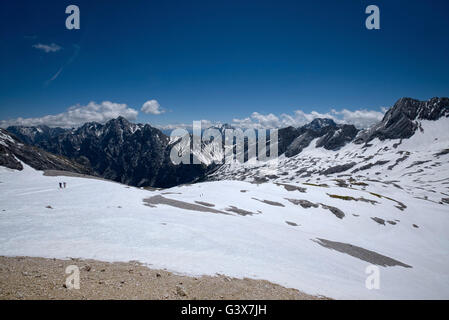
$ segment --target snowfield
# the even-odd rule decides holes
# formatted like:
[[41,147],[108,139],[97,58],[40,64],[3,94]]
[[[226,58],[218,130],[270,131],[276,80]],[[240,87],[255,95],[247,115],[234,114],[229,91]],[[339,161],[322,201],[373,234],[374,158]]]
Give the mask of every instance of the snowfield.
[[[175,187],[170,189],[150,191],[98,179],[46,176],[24,164],[24,170],[16,171],[0,167],[0,255],[57,258],[86,258],[107,261],[124,261],[137,260],[155,268],[161,268],[187,275],[220,274],[236,277],[263,279],[312,294],[341,299],[449,299],[449,204],[418,199],[409,189],[413,178],[407,179],[403,189],[390,184],[374,183],[367,185],[345,181],[346,185],[333,179],[307,184],[305,179],[287,182],[277,181],[257,184],[243,181],[215,181]],[[380,290],[365,288],[366,267],[374,264],[380,269]],[[59,189],[58,184],[61,180],[67,182],[67,189]],[[437,179],[438,167],[433,177],[427,176],[426,180]],[[299,156],[306,158],[307,151]]]

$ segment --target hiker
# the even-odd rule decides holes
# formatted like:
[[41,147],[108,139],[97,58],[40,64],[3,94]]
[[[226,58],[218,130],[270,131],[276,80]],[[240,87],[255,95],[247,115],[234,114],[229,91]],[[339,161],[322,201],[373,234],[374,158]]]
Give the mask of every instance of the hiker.
[[60,181],[59,184],[60,190],[62,187],[62,183]]
[[66,187],[66,182],[63,182],[63,185],[65,189]]

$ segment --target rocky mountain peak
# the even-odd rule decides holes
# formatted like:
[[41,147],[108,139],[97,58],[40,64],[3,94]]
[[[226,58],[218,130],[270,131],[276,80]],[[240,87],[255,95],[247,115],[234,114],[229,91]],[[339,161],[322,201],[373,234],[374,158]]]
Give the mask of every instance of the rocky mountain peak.
[[333,127],[337,126],[334,120],[327,118],[317,118],[310,122],[310,123],[303,126],[305,129],[309,129],[314,130],[316,131],[329,126]]
[[411,137],[415,132],[418,127],[418,122],[422,120],[437,120],[443,117],[449,117],[449,98],[445,97],[441,98],[432,98],[426,101],[422,101],[406,97],[398,100],[393,107],[388,110],[384,116],[381,122],[360,134],[355,141],[355,143],[365,143],[377,138],[381,140],[390,139],[402,139]]
[[432,98],[427,101],[421,101],[414,99],[405,97],[398,100],[391,109],[388,110],[383,119],[382,122],[386,124],[387,126],[401,117],[404,117],[410,120],[436,120],[443,116],[449,115],[449,98],[440,98],[436,97]]
[[122,116],[120,116],[114,119],[109,120],[106,124],[107,126],[108,124],[110,125],[112,124],[121,126],[122,127],[128,127],[132,125],[132,123]]
[[107,122],[106,122],[104,126],[106,130],[113,128],[117,130],[130,131],[131,128],[135,125],[127,120],[127,119],[121,116],[120,117],[113,119],[112,119]]

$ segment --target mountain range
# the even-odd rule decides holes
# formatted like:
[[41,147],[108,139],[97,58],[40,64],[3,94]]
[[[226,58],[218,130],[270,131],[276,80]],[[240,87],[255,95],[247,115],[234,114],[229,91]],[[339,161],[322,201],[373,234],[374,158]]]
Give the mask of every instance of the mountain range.
[[126,184],[141,187],[166,187],[194,181],[203,176],[207,171],[207,166],[201,164],[197,165],[173,165],[169,158],[170,152],[170,138],[157,129],[149,125],[135,124],[128,121],[122,117],[111,120],[104,124],[92,122],[75,129],[50,128],[46,126],[28,127],[10,127],[6,130],[25,143],[39,148],[51,153],[69,158],[83,167],[101,177]]
[[[51,128],[44,126],[27,127],[21,126],[12,126],[7,128],[7,133],[2,131],[3,136],[9,134],[14,141],[21,141],[23,145],[27,145],[44,150],[46,155],[53,154],[68,163],[65,170],[89,173],[111,180],[139,187],[170,187],[181,184],[217,177],[216,171],[228,178],[235,178],[236,174],[227,170],[228,166],[213,163],[213,159],[202,159],[202,164],[190,165],[174,165],[170,159],[170,151],[172,147],[180,147],[179,142],[170,141],[170,137],[148,124],[135,124],[127,121],[123,116],[103,124],[92,122],[75,129]],[[427,101],[421,101],[409,98],[401,98],[386,113],[381,121],[368,129],[360,130],[349,124],[337,124],[331,119],[318,118],[303,126],[281,128],[278,132],[278,154],[289,159],[300,154],[313,143],[313,148],[336,151],[350,144],[355,148],[362,148],[375,139],[382,140],[408,139],[418,130],[422,130],[421,121],[426,120],[432,121],[449,117],[449,98],[433,98]],[[20,152],[20,148],[9,152],[38,169],[44,168],[52,169],[63,165],[49,162],[48,166],[41,165],[22,156],[33,152]],[[320,170],[326,173],[343,172],[356,165],[351,162]],[[5,157],[6,151],[2,150],[2,161],[13,166],[14,159]],[[306,172],[317,171],[301,168]],[[228,124],[222,128],[231,128]],[[368,162],[366,158],[361,162]],[[202,146],[207,148],[207,143]],[[7,143],[7,138],[3,144]]]

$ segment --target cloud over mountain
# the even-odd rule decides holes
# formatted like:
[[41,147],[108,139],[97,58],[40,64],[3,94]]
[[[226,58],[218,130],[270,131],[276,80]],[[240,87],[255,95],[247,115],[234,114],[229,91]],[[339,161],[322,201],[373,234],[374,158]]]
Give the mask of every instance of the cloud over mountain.
[[96,121],[94,122],[104,123],[109,120],[122,116],[128,120],[133,121],[137,119],[138,111],[129,107],[125,104],[121,104],[108,101],[97,103],[93,101],[84,106],[78,104],[69,108],[68,110],[62,113],[54,115],[47,115],[42,117],[32,118],[19,118],[8,120],[4,120],[0,121],[0,127],[5,128],[9,126],[16,125],[29,126],[46,125],[50,127],[65,127],[63,128],[77,127],[87,122]]
[[338,111],[333,108],[330,112],[324,113],[313,111],[307,113],[301,110],[297,110],[292,114],[286,114],[284,113],[279,116],[274,115],[273,113],[265,114],[254,112],[248,117],[240,119],[234,118],[232,122],[234,126],[245,128],[280,128],[290,126],[297,127],[308,123],[317,118],[328,118],[333,120],[337,123],[344,124],[352,124],[359,128],[366,128],[381,120],[387,109],[381,107],[380,111],[363,109],[351,111],[346,109]]
[[[334,109],[325,113],[314,111],[307,113],[301,110],[297,110],[290,114],[284,113],[280,115],[276,115],[272,113],[266,114],[262,114],[258,112],[253,112],[250,116],[243,118],[234,118],[230,123],[233,127],[245,129],[249,128],[258,129],[263,129],[282,128],[290,126],[299,127],[311,122],[317,118],[326,118],[331,119],[338,124],[351,124],[360,129],[367,128],[380,121],[381,121],[387,109],[385,108],[379,108],[379,111],[375,110],[361,109],[352,111],[345,109],[338,111]],[[179,128],[188,129],[192,129],[192,123],[172,123],[174,124],[158,125],[155,126],[163,130],[173,130]],[[201,124],[203,129],[214,126],[218,127],[222,125],[223,121],[214,121],[202,119]]]

